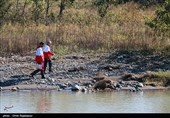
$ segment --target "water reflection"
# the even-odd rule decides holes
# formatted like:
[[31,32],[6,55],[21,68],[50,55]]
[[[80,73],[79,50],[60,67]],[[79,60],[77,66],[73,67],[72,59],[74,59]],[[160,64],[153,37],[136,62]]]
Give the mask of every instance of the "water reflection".
[[47,91],[41,91],[43,92],[39,92],[41,93],[36,95],[38,95],[37,98],[38,99],[36,107],[38,109],[36,111],[39,113],[48,112],[51,108],[51,103],[52,105],[51,100],[51,92]]
[[[68,92],[48,91],[21,91],[17,92],[1,92],[0,96],[1,100],[0,108],[2,113],[170,113],[170,91],[160,91],[140,92],[131,92],[127,91],[117,92],[102,92],[92,93],[72,92]],[[14,107],[8,110],[7,110],[2,109],[6,106],[10,106],[13,105]]]

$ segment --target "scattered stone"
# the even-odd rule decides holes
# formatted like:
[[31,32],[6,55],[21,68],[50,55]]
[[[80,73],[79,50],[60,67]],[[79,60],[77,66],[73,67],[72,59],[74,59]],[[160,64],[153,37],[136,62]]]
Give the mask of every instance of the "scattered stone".
[[[63,90],[69,87],[72,87],[72,83],[76,83],[80,88],[83,86],[87,87],[87,89],[94,87],[96,90],[105,89],[110,89],[119,90],[125,87],[135,87],[137,86],[140,90],[140,87],[144,87],[143,83],[145,80],[145,78],[151,78],[154,76],[153,72],[160,70],[168,70],[170,63],[170,55],[161,55],[157,54],[147,55],[143,55],[136,51],[122,51],[118,52],[114,52],[113,54],[108,53],[92,54],[85,53],[81,54],[69,54],[64,56],[57,60],[54,60],[53,65],[53,73],[47,74],[45,76],[49,75],[49,78],[43,80],[33,79],[28,78],[28,75],[35,70],[34,56],[24,56],[14,55],[7,57],[0,57],[0,87],[8,86],[24,84],[38,84],[36,85],[44,84],[56,86]],[[116,77],[122,77],[118,79],[111,79],[116,81],[115,83],[110,80],[106,82],[107,78],[111,78]],[[154,68],[149,68],[150,71],[146,71],[150,66],[154,66]],[[36,78],[40,78],[40,73],[36,75]],[[153,83],[149,85],[156,87]],[[82,56],[83,54],[83,58],[81,58]],[[70,81],[69,83],[68,85],[68,81]]]
[[86,88],[82,88],[81,91],[82,92],[86,92],[88,90]]
[[99,68],[104,69],[110,71],[117,69],[120,69],[121,67],[121,65],[114,65],[108,64],[110,65],[105,65]]
[[74,72],[79,71],[78,68],[71,68],[67,71],[70,72]]
[[65,89],[67,86],[67,84],[63,83],[59,83],[58,85],[61,89]]
[[144,87],[143,83],[138,83],[138,87]]
[[92,78],[96,81],[99,81],[105,79],[105,77],[101,76],[97,77]]
[[13,91],[18,91],[19,89],[19,87],[15,87],[15,86],[10,89]]
[[71,90],[74,91],[79,91],[80,90],[80,86],[76,84],[73,84]]
[[53,78],[49,77],[47,78],[49,82],[54,83],[55,80]]
[[0,87],[0,91],[2,91],[2,87]]

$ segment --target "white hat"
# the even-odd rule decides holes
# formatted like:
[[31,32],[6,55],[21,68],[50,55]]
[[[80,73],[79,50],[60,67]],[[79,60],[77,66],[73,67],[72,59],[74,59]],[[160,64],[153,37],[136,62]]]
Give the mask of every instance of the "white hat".
[[47,43],[51,44],[53,42],[50,40],[48,40]]

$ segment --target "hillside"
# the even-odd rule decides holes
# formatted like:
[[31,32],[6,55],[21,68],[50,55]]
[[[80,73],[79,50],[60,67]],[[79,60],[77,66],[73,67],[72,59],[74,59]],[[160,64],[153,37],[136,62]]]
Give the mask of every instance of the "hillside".
[[45,41],[50,38],[53,42],[53,50],[59,54],[57,55],[61,55],[72,52],[80,52],[84,51],[97,52],[109,52],[115,50],[153,50],[160,53],[169,53],[170,48],[169,47],[170,42],[169,37],[169,33],[164,34],[159,32],[156,32],[145,24],[146,18],[151,17],[155,15],[156,6],[146,7],[141,7],[141,5],[133,2],[128,2],[124,4],[110,5],[105,16],[101,18],[98,12],[98,8],[93,4],[93,0],[76,0],[72,5],[66,6],[62,13],[60,20],[54,17],[59,14],[60,10],[58,6],[60,3],[58,2],[50,1],[50,5],[48,15],[48,22],[46,25],[45,14],[46,2],[42,2],[36,3],[40,6],[37,9],[38,16],[34,16],[38,19],[36,21],[32,15],[33,15],[35,9],[34,2],[16,1],[10,0],[12,6],[10,7],[9,12],[6,16],[7,20],[5,20],[1,26],[0,39],[0,51],[1,56],[8,54],[9,56],[13,54],[23,54],[27,55],[33,52],[36,46],[37,42],[41,41]]

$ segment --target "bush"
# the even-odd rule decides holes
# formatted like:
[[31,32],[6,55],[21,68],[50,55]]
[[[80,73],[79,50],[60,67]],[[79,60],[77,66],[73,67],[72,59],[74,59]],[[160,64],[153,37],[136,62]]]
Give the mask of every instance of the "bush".
[[161,4],[166,0],[116,0],[116,3],[120,4],[133,1],[133,2],[138,3],[144,6],[150,6],[160,4]]
[[165,32],[166,31],[170,30],[170,1],[168,0],[166,0],[164,4],[162,5],[164,6],[159,7],[156,11],[156,17],[152,19],[153,18],[148,18],[146,22],[147,25],[156,30],[163,31]]

